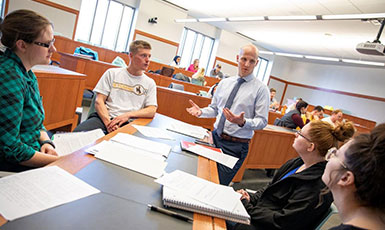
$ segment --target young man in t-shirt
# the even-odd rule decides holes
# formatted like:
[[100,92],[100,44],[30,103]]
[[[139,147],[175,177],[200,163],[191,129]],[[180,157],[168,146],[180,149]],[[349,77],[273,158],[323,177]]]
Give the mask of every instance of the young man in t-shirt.
[[74,132],[94,130],[100,128],[107,134],[128,123],[131,118],[144,117],[154,117],[157,108],[156,87],[154,80],[145,75],[144,72],[149,66],[151,54],[151,45],[147,42],[138,40],[131,42],[129,50],[130,62],[127,68],[112,68],[107,70],[103,75],[97,84],[94,90],[96,94],[95,107],[96,112],[92,114],[88,119],[75,128]]

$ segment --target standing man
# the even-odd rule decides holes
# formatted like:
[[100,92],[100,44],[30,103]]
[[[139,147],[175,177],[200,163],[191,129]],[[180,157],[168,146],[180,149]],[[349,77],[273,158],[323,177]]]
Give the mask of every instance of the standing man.
[[94,90],[96,93],[95,108],[96,112],[92,114],[88,119],[75,128],[74,132],[94,130],[100,127],[106,134],[115,130],[128,123],[131,118],[142,117],[154,117],[157,108],[156,87],[154,80],[145,75],[144,72],[149,66],[151,54],[151,45],[145,41],[137,40],[130,43],[129,52],[130,62],[127,68],[112,68],[107,70],[103,75],[97,84]]
[[258,49],[253,45],[247,45],[241,48],[240,53],[237,57],[238,67],[238,75],[233,77],[227,78],[220,81],[211,103],[208,107],[201,109],[190,99],[192,107],[186,109],[190,114],[197,117],[204,118],[217,117],[212,134],[215,146],[222,149],[224,153],[239,158],[233,169],[227,167],[218,163],[218,171],[220,183],[227,186],[231,181],[241,166],[248,153],[249,143],[253,135],[253,130],[263,129],[267,124],[269,105],[269,91],[266,85],[256,78],[253,71],[258,62]]

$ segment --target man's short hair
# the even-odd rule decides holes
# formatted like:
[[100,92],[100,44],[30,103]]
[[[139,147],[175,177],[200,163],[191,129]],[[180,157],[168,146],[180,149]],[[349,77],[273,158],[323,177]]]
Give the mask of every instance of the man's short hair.
[[274,88],[270,88],[270,94],[272,92],[276,92],[276,89]]
[[315,107],[314,110],[318,111],[319,112],[324,111],[323,107],[319,105]]
[[216,65],[217,68],[221,68],[221,65],[219,64]]
[[151,46],[148,42],[141,40],[136,40],[132,42],[131,43],[129,47],[129,52],[134,54],[138,52],[139,49],[150,49],[151,51]]
[[341,112],[342,113],[343,113],[341,109],[335,109],[337,110],[333,110],[332,113],[333,114],[337,114]]

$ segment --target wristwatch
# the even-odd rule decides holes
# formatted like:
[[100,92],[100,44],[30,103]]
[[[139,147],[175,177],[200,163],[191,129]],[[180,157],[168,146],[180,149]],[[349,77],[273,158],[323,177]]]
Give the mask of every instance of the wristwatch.
[[41,142],[40,143],[42,147],[44,144],[49,144],[55,149],[56,146],[54,144],[51,140],[45,140]]

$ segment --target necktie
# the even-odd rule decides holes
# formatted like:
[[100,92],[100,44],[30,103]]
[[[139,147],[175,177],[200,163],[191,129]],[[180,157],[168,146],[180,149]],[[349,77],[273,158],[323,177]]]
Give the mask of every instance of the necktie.
[[[238,80],[237,78],[237,83],[234,87],[230,94],[228,99],[226,102],[225,107],[230,109],[233,103],[235,97],[242,83],[246,82],[245,81],[243,78],[239,78]],[[217,129],[216,131],[219,136],[222,134],[224,127],[224,126],[226,119],[225,115],[222,113],[220,120],[218,124]]]

